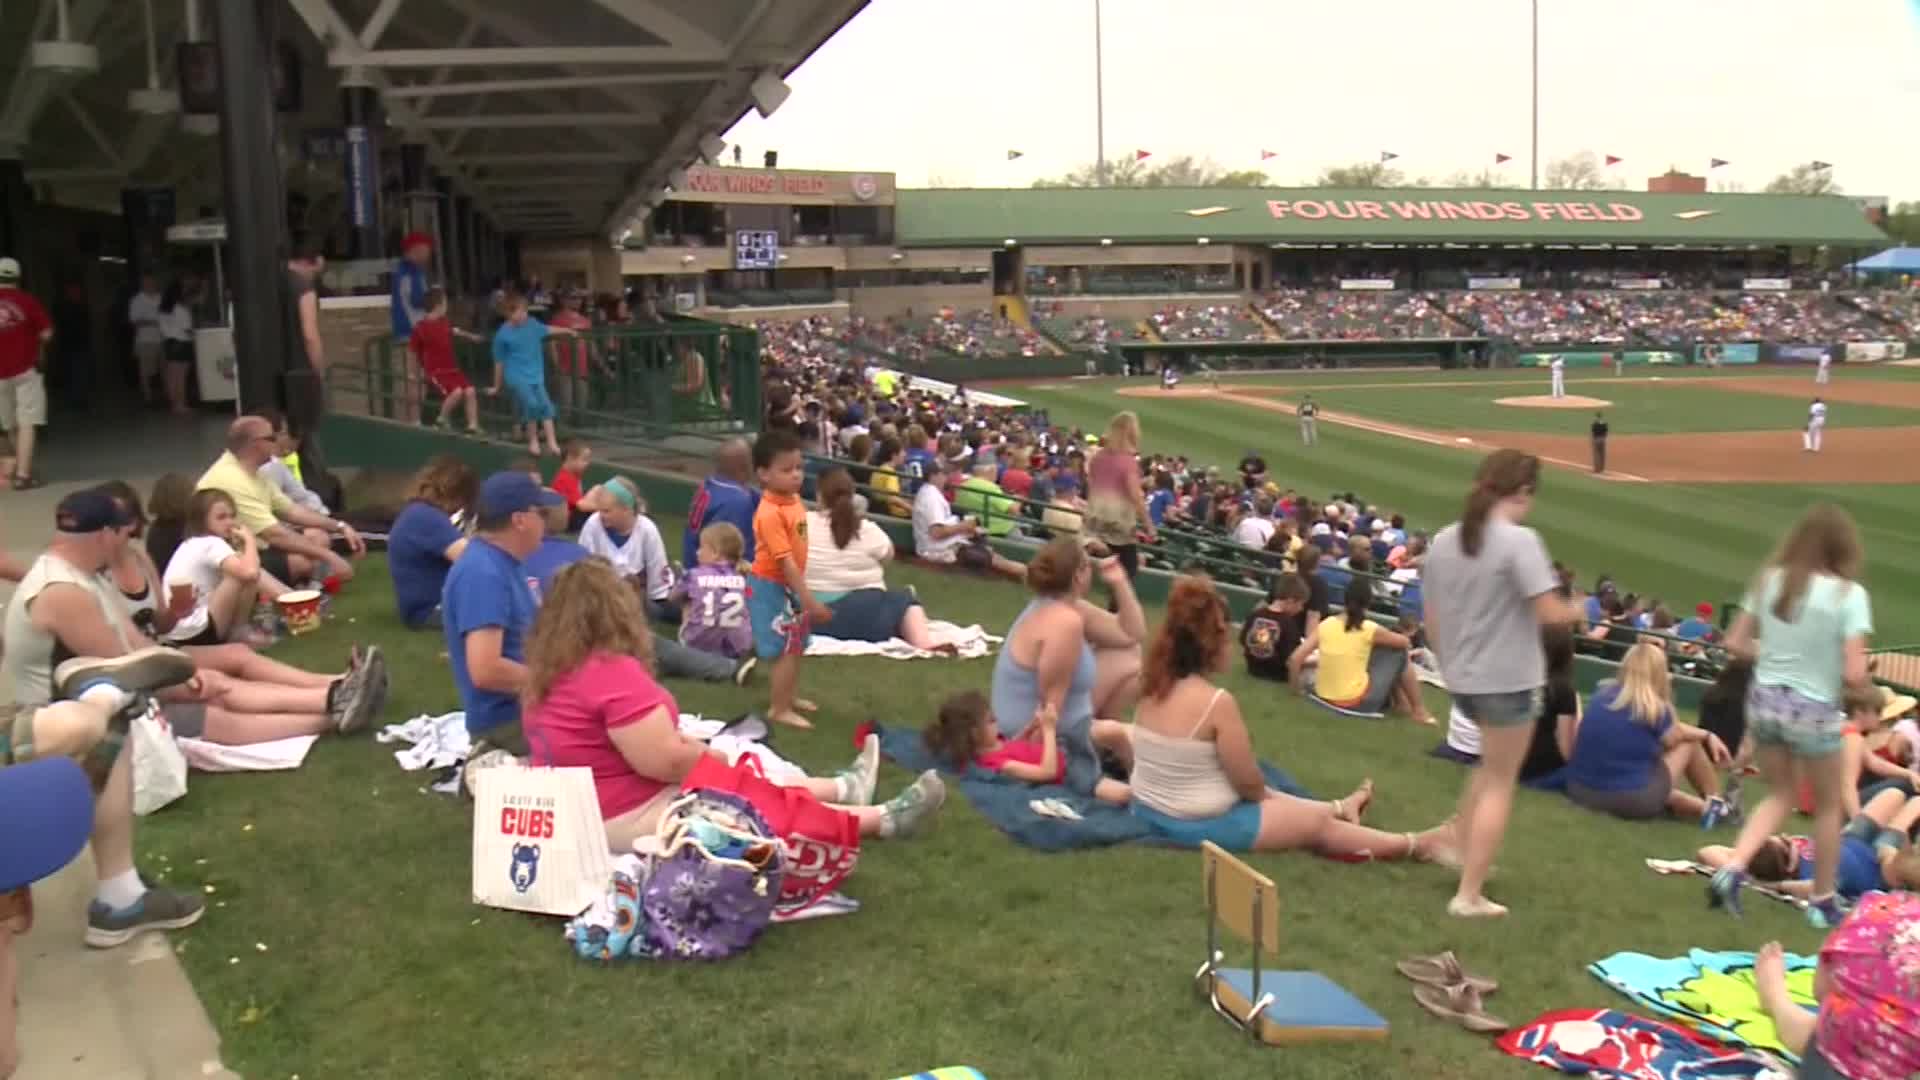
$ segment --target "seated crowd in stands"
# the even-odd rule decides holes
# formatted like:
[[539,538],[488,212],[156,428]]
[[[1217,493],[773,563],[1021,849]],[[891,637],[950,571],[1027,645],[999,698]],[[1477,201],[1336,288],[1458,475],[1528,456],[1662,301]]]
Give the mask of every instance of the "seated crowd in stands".
[[1209,305],[1173,305],[1156,312],[1148,319],[1162,339],[1168,341],[1259,341],[1268,339],[1266,331],[1243,306],[1231,304]]
[[1449,317],[1430,295],[1414,292],[1287,289],[1268,294],[1260,303],[1261,310],[1278,328],[1283,340],[1334,340],[1423,339],[1460,337],[1468,334],[1465,326]]

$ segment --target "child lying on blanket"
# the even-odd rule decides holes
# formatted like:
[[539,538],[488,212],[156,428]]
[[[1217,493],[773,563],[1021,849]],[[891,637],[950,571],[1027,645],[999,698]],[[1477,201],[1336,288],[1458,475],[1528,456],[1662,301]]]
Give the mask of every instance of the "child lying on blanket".
[[[970,764],[1030,784],[1064,784],[1068,763],[1057,742],[1057,712],[1044,702],[1037,714],[1038,732],[1033,738],[1007,739],[999,733],[986,696],[974,690],[953,694],[942,704],[933,723],[922,732],[927,748],[958,771]],[[1096,782],[1092,795],[1103,802],[1124,807],[1131,800],[1128,784],[1105,776]],[[1096,727],[1104,723],[1122,727],[1112,721],[1094,721]]]
[[[1839,895],[1851,900],[1873,890],[1920,890],[1920,852],[1913,850],[1908,836],[1920,819],[1920,798],[1909,798],[1897,790],[1880,791],[1845,828],[1836,886]],[[1747,872],[1754,881],[1775,883],[1784,894],[1808,900],[1812,891],[1813,860],[1810,852],[1804,852],[1785,834],[1769,837],[1748,864]],[[1732,848],[1713,844],[1698,850],[1698,861],[1716,870],[1729,864]]]

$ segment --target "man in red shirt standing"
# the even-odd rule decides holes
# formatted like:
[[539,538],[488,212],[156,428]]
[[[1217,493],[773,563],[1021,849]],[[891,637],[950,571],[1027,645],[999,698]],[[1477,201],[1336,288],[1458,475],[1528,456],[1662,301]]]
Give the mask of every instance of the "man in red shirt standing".
[[43,348],[53,336],[51,319],[37,299],[19,287],[21,268],[14,258],[0,258],[0,430],[11,434],[16,460],[10,485],[16,490],[40,486],[32,471],[37,426],[46,423],[46,398],[40,365]]

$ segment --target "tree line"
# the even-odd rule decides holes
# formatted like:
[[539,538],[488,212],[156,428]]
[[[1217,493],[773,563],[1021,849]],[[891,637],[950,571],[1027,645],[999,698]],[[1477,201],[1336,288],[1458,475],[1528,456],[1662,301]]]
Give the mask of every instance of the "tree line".
[[[1211,160],[1184,154],[1153,165],[1130,154],[1108,161],[1104,186],[1129,188],[1186,187],[1266,187],[1274,183],[1262,169],[1224,170]],[[1522,191],[1527,186],[1504,171],[1491,168],[1457,171],[1442,177],[1411,176],[1388,162],[1362,161],[1323,168],[1308,186],[1338,188],[1428,187]],[[1583,191],[1626,190],[1607,174],[1600,157],[1589,150],[1548,161],[1542,173],[1543,188],[1554,190]],[[1778,175],[1763,188],[1764,192],[1811,195],[1841,193],[1830,168],[1817,168],[1810,162]],[[1060,176],[1034,180],[1034,188],[1089,188],[1103,185],[1098,163],[1087,163]],[[1737,182],[1715,185],[1718,191],[1743,191]],[[1920,209],[1920,204],[1902,204],[1902,208]]]

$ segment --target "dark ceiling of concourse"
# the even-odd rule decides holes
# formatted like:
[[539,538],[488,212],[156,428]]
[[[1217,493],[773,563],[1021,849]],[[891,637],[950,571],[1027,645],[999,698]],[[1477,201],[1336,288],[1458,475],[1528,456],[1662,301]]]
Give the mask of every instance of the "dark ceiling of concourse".
[[[615,234],[676,169],[696,159],[703,137],[717,136],[754,105],[750,85],[765,72],[786,75],[864,6],[865,0],[273,0],[278,36],[299,51],[303,73],[303,110],[279,116],[288,188],[306,194],[309,214],[323,222],[340,214],[343,165],[337,160],[307,161],[303,135],[339,129],[342,81],[366,83],[381,91],[387,143],[424,142],[436,168],[510,231],[536,237]],[[213,0],[15,0],[0,7],[0,152],[24,159],[30,180],[53,190],[59,203],[117,209],[123,186],[175,187],[182,218],[221,204],[219,137],[166,109],[178,42],[211,39]],[[84,43],[99,51],[96,72],[65,72],[32,63],[34,46],[49,41]]]

